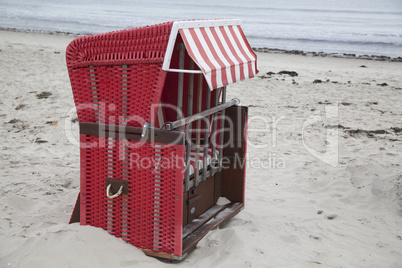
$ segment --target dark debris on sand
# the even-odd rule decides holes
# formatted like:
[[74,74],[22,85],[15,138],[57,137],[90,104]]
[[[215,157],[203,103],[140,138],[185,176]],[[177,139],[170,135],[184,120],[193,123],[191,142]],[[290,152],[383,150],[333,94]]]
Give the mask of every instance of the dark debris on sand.
[[322,101],[318,102],[318,104],[324,104],[325,105],[332,104],[332,102],[330,102],[326,100],[324,102],[320,102]]
[[45,99],[49,98],[52,94],[51,92],[42,92],[38,94],[35,96],[39,99]]
[[18,105],[15,109],[15,110],[19,110],[24,108],[25,107],[27,106],[25,104],[22,104]]
[[283,75],[288,75],[292,77],[294,77],[298,76],[298,73],[294,71],[288,71],[284,70],[279,72],[278,73],[278,74]]
[[342,105],[347,106],[351,105],[352,103],[345,102],[341,102]]
[[[341,125],[327,125],[326,128],[337,128],[342,130],[350,136],[355,138],[364,137],[378,139],[386,139],[393,142],[402,140],[395,138],[394,134],[395,135],[397,136],[402,135],[402,128],[398,127],[391,127],[390,129],[386,130],[382,129],[378,130],[374,130],[352,129],[348,128],[350,127],[345,127]],[[343,136],[344,138],[348,138],[348,136]]]
[[378,135],[385,134],[389,134],[391,133],[385,130],[372,130],[354,129],[349,129],[345,131],[351,136],[354,137],[362,136],[366,136],[370,138],[375,138],[377,134]]
[[7,123],[11,124],[22,123],[22,121],[18,119],[12,119]]
[[40,138],[35,138],[37,139],[33,142],[38,143],[46,143],[49,141],[43,140]]
[[394,133],[398,134],[401,133],[402,135],[401,131],[402,133],[402,128],[398,127],[391,127],[390,129],[394,131]]
[[266,78],[270,78],[275,75],[277,74],[278,75],[289,75],[291,77],[297,77],[298,75],[298,73],[294,71],[288,71],[284,70],[277,73],[273,72],[270,71],[265,74],[266,75],[260,76],[259,77],[259,78],[266,79]]
[[382,83],[380,84],[376,84],[379,86],[384,87],[389,85],[386,83]]
[[325,128],[332,129],[351,129],[348,127],[346,127],[342,125],[338,124],[339,125],[326,125]]

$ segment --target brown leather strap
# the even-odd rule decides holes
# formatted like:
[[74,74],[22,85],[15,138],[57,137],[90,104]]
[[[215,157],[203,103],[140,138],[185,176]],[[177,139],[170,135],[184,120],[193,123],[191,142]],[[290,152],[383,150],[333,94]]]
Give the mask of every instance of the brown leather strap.
[[167,144],[184,145],[184,132],[174,131],[170,131],[162,130],[154,128],[147,128],[144,133],[144,137],[142,137],[143,132],[143,128],[139,127],[133,127],[117,125],[82,122],[80,125],[80,134],[85,135],[113,138],[132,140],[142,141],[149,142],[154,142]]

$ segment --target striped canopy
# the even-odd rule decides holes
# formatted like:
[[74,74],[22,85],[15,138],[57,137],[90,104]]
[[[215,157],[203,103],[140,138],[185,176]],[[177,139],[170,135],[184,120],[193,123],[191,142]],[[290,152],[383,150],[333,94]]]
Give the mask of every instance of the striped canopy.
[[[204,21],[194,21],[176,22],[174,23],[170,38],[175,40],[178,33],[181,35],[188,53],[204,74],[206,80],[211,90],[253,77],[258,73],[255,53],[252,50],[240,26],[240,20],[208,20]],[[168,47],[165,59],[170,61],[171,54]],[[164,70],[168,70],[168,66],[164,63]]]

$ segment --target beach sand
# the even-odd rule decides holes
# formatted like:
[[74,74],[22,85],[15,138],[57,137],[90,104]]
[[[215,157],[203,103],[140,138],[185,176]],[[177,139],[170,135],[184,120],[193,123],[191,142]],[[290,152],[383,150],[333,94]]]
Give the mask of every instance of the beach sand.
[[[257,53],[260,73],[254,78],[228,87],[228,98],[239,97],[244,105],[249,105],[248,158],[246,184],[246,208],[222,228],[210,232],[198,245],[196,250],[176,266],[210,267],[402,267],[402,63],[344,58],[318,57],[272,53]],[[79,191],[79,148],[71,142],[78,132],[78,125],[71,113],[74,103],[65,62],[65,48],[75,36],[0,31],[0,133],[1,137],[0,188],[0,267],[171,267],[171,265],[145,255],[136,248],[98,228],[68,223]]]

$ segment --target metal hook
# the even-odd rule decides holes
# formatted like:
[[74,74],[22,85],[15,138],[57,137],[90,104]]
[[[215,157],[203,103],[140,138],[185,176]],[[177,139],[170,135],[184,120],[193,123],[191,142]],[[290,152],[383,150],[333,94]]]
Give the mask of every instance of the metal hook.
[[142,133],[141,136],[142,138],[145,137],[145,136],[147,132],[148,128],[152,127],[152,124],[147,122],[143,125]]
[[117,197],[122,193],[123,189],[123,185],[119,188],[118,192],[112,195],[110,195],[110,189],[112,185],[110,184],[109,184],[106,189],[106,192],[107,198],[112,199],[113,199]]

